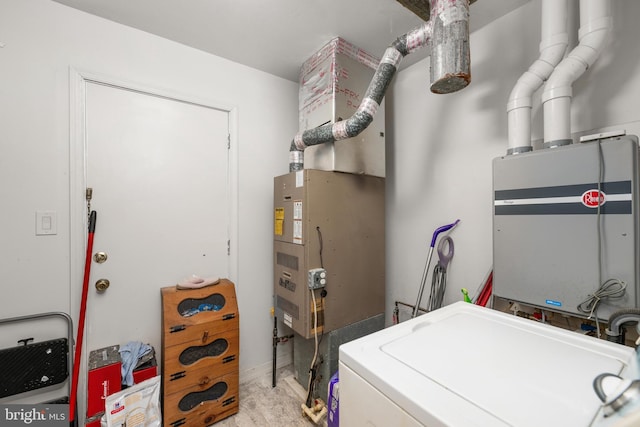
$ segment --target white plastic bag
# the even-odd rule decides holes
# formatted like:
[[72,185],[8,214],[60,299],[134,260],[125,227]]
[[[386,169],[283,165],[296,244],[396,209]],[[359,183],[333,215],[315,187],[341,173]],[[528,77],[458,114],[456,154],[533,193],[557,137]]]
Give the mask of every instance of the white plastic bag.
[[162,419],[159,401],[160,391],[160,380],[161,376],[156,376],[119,392],[113,394],[107,397],[105,403],[105,415],[107,427],[133,427],[137,426],[148,427],[162,427]]

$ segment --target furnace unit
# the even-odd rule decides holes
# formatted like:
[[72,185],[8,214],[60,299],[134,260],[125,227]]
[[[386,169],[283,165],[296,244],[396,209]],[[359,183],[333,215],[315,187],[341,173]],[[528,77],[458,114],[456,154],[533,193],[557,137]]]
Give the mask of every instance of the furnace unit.
[[298,334],[307,339],[314,337],[316,322],[318,334],[329,332],[384,313],[385,305],[385,179],[375,176],[306,169],[274,178],[274,281],[277,317]]
[[[585,317],[590,315],[587,302],[605,281],[610,280],[625,284],[626,288],[620,297],[602,299],[597,312],[597,318],[607,320],[611,313],[619,309],[640,307],[638,208],[638,141],[636,136],[622,136],[498,158],[494,160],[494,296],[550,310]],[[620,287],[612,284],[611,290]],[[583,310],[577,308],[582,304]]]
[[[339,345],[383,328],[385,303],[385,147],[384,102],[382,102],[368,127],[358,135],[351,138],[309,146],[304,151],[304,169],[274,178],[274,303],[278,319],[296,332],[293,347],[295,377],[302,386],[308,387],[312,363],[315,381],[310,388],[321,396],[326,393],[329,380],[337,368]],[[299,130],[303,131],[347,120],[358,111],[380,60],[338,37],[333,39],[305,61],[300,69],[299,112]]]

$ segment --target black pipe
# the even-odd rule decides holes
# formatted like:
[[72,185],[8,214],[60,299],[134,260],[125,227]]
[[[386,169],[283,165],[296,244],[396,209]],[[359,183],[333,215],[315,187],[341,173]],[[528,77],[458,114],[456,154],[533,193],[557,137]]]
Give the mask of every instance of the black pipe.
[[277,333],[278,335],[277,326],[277,318],[274,314],[273,342],[273,355],[272,378],[272,388],[276,387],[276,367],[277,347],[278,340]]
[[294,334],[278,337],[277,318],[274,314],[274,323],[272,341],[273,350],[272,381],[272,387],[276,387],[277,353],[277,345],[280,343],[284,343],[290,341],[288,340],[294,338]]

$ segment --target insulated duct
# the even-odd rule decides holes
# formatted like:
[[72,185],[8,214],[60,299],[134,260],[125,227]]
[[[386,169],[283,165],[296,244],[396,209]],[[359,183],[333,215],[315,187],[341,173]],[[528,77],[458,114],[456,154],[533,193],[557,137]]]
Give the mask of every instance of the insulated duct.
[[538,58],[523,75],[519,78],[510,95],[507,106],[508,120],[508,146],[507,155],[531,151],[531,119],[532,97],[533,93],[540,88],[563,58],[568,44],[567,22],[568,0],[542,0],[541,40],[539,50],[540,54]]
[[544,120],[544,148],[572,144],[570,124],[571,120],[570,114],[572,93],[572,85],[595,61],[605,47],[612,25],[612,21],[610,9],[610,0],[580,0],[580,18],[579,43],[563,61],[557,66],[545,85],[542,96]]
[[452,93],[465,87],[470,83],[469,24],[469,0],[430,0],[431,20],[395,40],[386,50],[375,72],[362,101],[354,114],[345,120],[311,129],[297,134],[291,143],[289,155],[289,172],[302,170],[304,166],[304,148],[314,145],[342,140],[356,136],[369,126],[403,57],[431,43],[431,91],[435,93]]

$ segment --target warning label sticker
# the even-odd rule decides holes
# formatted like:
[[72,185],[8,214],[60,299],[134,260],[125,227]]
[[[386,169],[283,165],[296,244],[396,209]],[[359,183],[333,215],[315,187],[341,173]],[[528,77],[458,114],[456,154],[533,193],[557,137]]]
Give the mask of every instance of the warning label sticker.
[[289,314],[285,312],[284,315],[284,320],[283,318],[285,325],[287,325],[288,327],[292,327],[292,316]]
[[300,200],[295,200],[293,204],[293,219],[296,220],[302,220],[303,206],[303,202]]
[[284,235],[283,234],[284,214],[284,208],[278,207],[279,208],[275,208],[275,213],[274,234],[280,236]]
[[293,223],[293,243],[300,244],[302,244],[303,230],[302,220],[294,220]]

